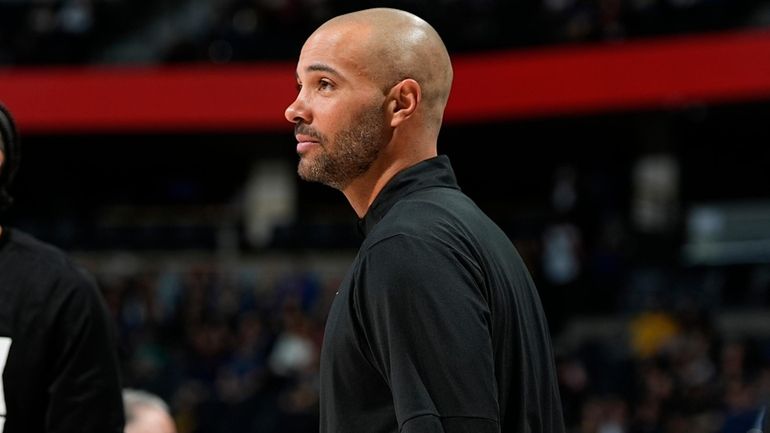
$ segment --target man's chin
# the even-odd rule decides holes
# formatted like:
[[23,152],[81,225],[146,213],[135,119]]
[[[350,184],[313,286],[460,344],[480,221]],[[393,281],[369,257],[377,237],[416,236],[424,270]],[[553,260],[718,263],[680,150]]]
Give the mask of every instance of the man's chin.
[[338,179],[334,179],[328,176],[318,172],[318,170],[313,170],[312,167],[303,166],[301,161],[297,171],[300,178],[304,181],[319,183],[338,190],[342,191],[347,184]]
[[313,171],[311,167],[309,167],[309,162],[304,156],[300,156],[300,160],[298,165],[297,172],[299,176],[302,180],[309,181],[316,181],[313,175]]
[[311,167],[310,167],[302,161],[300,161],[297,172],[300,178],[305,181],[312,182],[324,183],[325,184],[323,176],[319,175],[319,173]]

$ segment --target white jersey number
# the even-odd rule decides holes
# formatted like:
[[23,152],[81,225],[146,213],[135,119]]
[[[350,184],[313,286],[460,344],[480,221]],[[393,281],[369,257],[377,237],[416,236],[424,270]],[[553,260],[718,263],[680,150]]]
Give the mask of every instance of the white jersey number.
[[6,407],[2,377],[12,342],[11,338],[5,337],[0,337],[0,433],[3,433],[6,414]]

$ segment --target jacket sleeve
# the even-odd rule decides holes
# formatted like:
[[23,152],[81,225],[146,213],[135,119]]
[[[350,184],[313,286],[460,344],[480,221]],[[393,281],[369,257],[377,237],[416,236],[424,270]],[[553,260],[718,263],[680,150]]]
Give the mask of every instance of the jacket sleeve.
[[124,417],[114,324],[109,315],[103,300],[93,280],[82,272],[73,270],[71,274],[63,275],[56,290],[63,295],[49,305],[53,319],[51,336],[52,354],[48,393],[49,403],[46,419],[46,431],[53,433],[123,433]]

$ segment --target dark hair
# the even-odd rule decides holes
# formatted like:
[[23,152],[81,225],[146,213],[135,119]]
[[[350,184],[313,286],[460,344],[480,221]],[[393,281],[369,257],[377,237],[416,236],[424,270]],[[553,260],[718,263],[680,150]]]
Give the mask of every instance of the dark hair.
[[14,120],[9,111],[1,102],[0,105],[0,129],[1,139],[0,150],[4,153],[5,160],[3,164],[0,168],[0,212],[8,208],[11,204],[13,200],[8,191],[10,185],[17,170],[20,157],[20,149],[17,129]]

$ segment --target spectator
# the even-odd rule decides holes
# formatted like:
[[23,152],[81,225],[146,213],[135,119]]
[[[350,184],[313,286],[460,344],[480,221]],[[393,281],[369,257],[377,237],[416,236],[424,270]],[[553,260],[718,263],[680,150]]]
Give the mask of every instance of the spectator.
[[167,404],[159,397],[149,392],[127,388],[123,392],[123,400],[125,408],[125,414],[126,422],[125,433],[176,433],[176,427],[172,418]]

